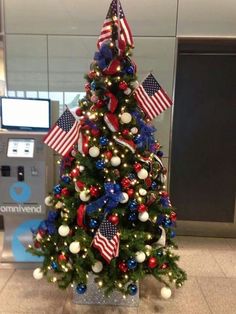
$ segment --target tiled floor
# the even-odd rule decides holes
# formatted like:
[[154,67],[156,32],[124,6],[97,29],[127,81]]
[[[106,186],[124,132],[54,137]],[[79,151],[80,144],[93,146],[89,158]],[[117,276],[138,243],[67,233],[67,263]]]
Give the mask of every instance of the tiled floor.
[[123,313],[128,314],[138,313],[147,314],[155,313],[188,314],[203,314],[207,313],[222,314],[236,314],[236,239],[199,238],[193,237],[178,237],[177,242],[179,246],[180,264],[188,273],[188,280],[184,286],[180,289],[173,291],[173,297],[169,300],[162,300],[159,296],[160,289],[162,285],[150,276],[140,283],[140,304],[138,308],[103,306],[76,305],[72,303],[72,297],[70,292],[59,291],[45,281],[35,281],[32,277],[32,270],[8,270],[0,269],[0,314],[10,313],[15,314],[21,313],[40,314],[67,314],[77,313],[82,314],[86,313],[119,314]]

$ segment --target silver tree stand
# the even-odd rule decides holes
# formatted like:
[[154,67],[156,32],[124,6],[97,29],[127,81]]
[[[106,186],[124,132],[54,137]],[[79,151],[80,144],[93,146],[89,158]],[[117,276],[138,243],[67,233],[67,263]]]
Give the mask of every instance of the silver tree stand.
[[85,293],[83,294],[78,294],[76,291],[76,286],[73,290],[73,303],[78,304],[90,305],[94,304],[99,305],[114,305],[132,307],[138,307],[139,305],[139,289],[135,296],[126,296],[126,298],[124,298],[122,294],[119,292],[114,292],[107,297],[104,294],[102,289],[98,289],[98,287],[96,283],[95,285],[94,278],[95,277],[93,274],[89,274],[89,276],[87,284],[87,289]]

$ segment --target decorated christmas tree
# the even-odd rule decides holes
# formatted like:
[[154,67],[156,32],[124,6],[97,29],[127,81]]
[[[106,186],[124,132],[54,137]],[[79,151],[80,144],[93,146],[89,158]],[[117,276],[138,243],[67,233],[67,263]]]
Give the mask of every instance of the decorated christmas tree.
[[[97,43],[98,50],[87,74],[85,87],[86,95],[79,103],[75,116],[67,109],[46,136],[45,143],[61,155],[60,178],[52,193],[46,197],[45,202],[50,209],[46,220],[41,222],[37,230],[33,230],[33,244],[29,249],[30,253],[44,257],[42,267],[34,270],[34,278],[41,279],[45,274],[50,282],[56,282],[61,289],[74,284],[79,295],[85,293],[87,280],[91,272],[95,274],[95,283],[108,294],[114,290],[118,290],[124,295],[135,295],[137,291],[137,282],[149,273],[167,286],[174,282],[180,288],[187,275],[177,266],[178,257],[171,250],[176,247],[173,241],[175,235],[176,213],[171,204],[165,185],[167,171],[162,162],[161,146],[154,137],[155,128],[149,122],[173,103],[151,73],[140,85],[136,75],[137,67],[131,57],[134,45],[131,32],[122,8],[118,0],[113,0],[110,6]],[[167,296],[171,294],[167,289]]]

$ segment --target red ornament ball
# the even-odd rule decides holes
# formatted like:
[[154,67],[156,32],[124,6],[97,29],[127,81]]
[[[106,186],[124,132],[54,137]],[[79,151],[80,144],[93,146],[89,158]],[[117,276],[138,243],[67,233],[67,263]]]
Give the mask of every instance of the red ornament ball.
[[103,100],[99,99],[98,100],[96,103],[96,108],[101,108],[104,104]]
[[177,218],[177,216],[175,212],[171,212],[170,215],[170,217],[171,221],[175,222]]
[[121,183],[122,187],[126,189],[130,187],[131,183],[131,181],[128,177],[124,177],[121,181]]
[[65,197],[69,196],[70,194],[69,190],[65,187],[65,189],[64,187],[61,191],[61,195]]
[[155,268],[157,266],[158,262],[157,263],[157,258],[153,257],[150,257],[148,260],[148,267],[151,268]]
[[82,109],[80,108],[78,108],[75,112],[77,116],[82,116]]
[[92,135],[96,137],[100,135],[101,133],[99,129],[92,129],[91,132]]
[[41,247],[41,243],[40,242],[36,240],[34,243],[34,247],[36,248],[40,248]]
[[128,189],[127,192],[128,196],[131,198],[134,194],[134,189]]
[[138,207],[138,212],[144,212],[148,210],[148,207],[144,204],[140,204]]
[[75,168],[71,171],[70,176],[73,178],[78,177],[80,173],[79,168],[75,167],[77,168]]
[[123,81],[119,83],[119,89],[124,90],[126,90],[128,86],[128,84],[124,81]]
[[80,190],[81,190],[85,187],[85,183],[81,181],[77,181],[76,184],[77,188]]
[[119,262],[118,267],[121,272],[126,273],[128,271],[128,267],[126,263],[124,262]]
[[113,214],[108,217],[108,221],[115,225],[117,225],[119,222],[119,218],[117,214]]
[[94,197],[97,197],[99,195],[99,191],[98,187],[95,186],[91,186],[90,189],[90,195]]
[[168,197],[169,196],[168,192],[164,191],[161,192],[162,197]]
[[168,264],[167,263],[163,263],[160,267],[161,269],[165,269],[168,268]]
[[108,151],[104,152],[105,159],[106,157],[109,161],[111,159],[113,155],[112,152],[113,151]]
[[85,86],[85,91],[88,92],[89,92],[91,88],[90,87],[90,83],[86,83]]
[[61,262],[67,262],[67,258],[64,254],[60,254],[58,257],[58,261]]
[[129,136],[130,132],[129,129],[125,129],[122,131],[122,135],[125,136]]
[[96,72],[92,71],[91,70],[88,74],[88,76],[91,80],[92,79],[96,77]]
[[134,167],[135,172],[139,172],[142,168],[142,165],[140,163],[136,163],[135,162]]
[[152,181],[150,177],[149,177],[145,179],[145,183],[148,188],[150,188],[150,187],[152,183]]

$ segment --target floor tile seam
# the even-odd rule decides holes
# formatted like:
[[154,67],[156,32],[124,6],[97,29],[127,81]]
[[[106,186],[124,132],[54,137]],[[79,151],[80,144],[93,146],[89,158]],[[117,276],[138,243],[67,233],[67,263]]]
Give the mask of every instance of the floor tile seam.
[[8,278],[3,286],[0,290],[0,294],[2,294],[3,291],[12,277],[16,271],[16,269],[14,269],[10,276]]
[[209,251],[209,253],[212,257],[218,266],[221,270],[225,276],[226,279],[227,277],[227,275],[224,270],[221,266],[221,265],[217,260],[214,255],[214,253],[213,255],[211,251]]
[[199,289],[203,297],[203,299],[204,299],[211,314],[215,314],[214,313],[211,308],[209,303],[208,302],[206,297],[200,284],[198,280],[198,278],[196,278],[196,282]]

